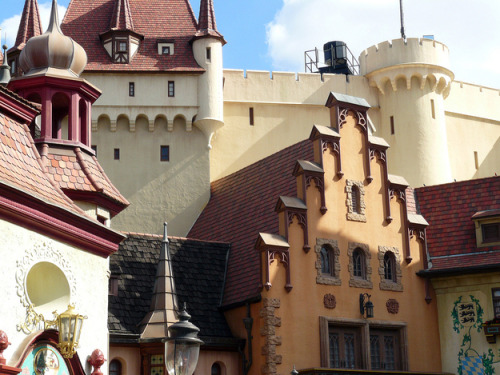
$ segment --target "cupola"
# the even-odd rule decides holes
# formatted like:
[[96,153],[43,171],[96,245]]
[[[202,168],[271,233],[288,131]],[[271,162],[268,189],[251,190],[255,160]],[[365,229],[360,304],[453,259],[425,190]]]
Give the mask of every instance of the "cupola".
[[31,76],[46,75],[66,77],[78,77],[83,71],[87,63],[87,55],[83,48],[69,37],[65,36],[62,32],[59,26],[57,7],[57,1],[53,0],[49,25],[47,30],[44,34],[30,38],[22,51],[19,59],[20,67],[26,76]]

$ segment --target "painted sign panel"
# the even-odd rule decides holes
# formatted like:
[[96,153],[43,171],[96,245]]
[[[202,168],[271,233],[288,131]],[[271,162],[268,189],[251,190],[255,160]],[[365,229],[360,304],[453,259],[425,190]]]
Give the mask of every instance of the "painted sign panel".
[[63,358],[57,349],[53,346],[49,344],[44,343],[38,345],[30,352],[21,366],[22,370],[21,375],[69,375],[70,373],[68,368]]

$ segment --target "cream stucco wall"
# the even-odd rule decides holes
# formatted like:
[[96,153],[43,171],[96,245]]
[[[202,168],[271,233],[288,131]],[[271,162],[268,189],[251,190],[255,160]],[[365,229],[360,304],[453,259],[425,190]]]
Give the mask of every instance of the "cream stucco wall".
[[[500,275],[496,273],[483,273],[485,274],[465,275],[432,279],[432,283],[436,292],[438,307],[442,360],[443,371],[455,373],[460,365],[460,359],[466,355],[473,357],[486,355],[487,359],[490,350],[492,351],[493,361],[492,367],[497,373],[500,369],[500,358],[499,354],[500,344],[498,336],[495,344],[488,344],[480,324],[494,318],[491,288],[500,288]],[[461,325],[454,317],[454,311],[461,303],[471,303],[475,306],[471,309],[475,318],[474,322]],[[491,375],[492,371],[484,371],[486,375]],[[460,318],[460,311],[457,311],[457,317]],[[459,356],[461,351],[463,355]]]
[[[91,369],[86,360],[95,348],[103,351],[105,357],[108,358],[107,300],[108,294],[108,260],[100,257],[5,221],[0,221],[0,235],[2,239],[2,246],[0,251],[2,255],[2,286],[4,291],[0,305],[1,329],[6,332],[12,344],[4,353],[9,364],[14,365],[19,359],[18,357],[23,348],[23,341],[27,338],[27,334],[18,331],[15,327],[25,321],[27,304],[31,303],[26,286],[26,278],[32,267],[40,262],[49,263],[60,269],[68,281],[70,294],[69,299],[79,313],[88,317],[84,322],[78,352],[82,365],[90,375]],[[64,303],[54,303],[45,307],[45,312],[57,308],[58,314],[66,311],[67,305],[63,307]],[[45,313],[45,319],[53,319],[52,314]],[[37,282],[44,282],[44,277],[36,277]],[[46,287],[50,285],[48,276]],[[54,267],[45,267],[49,270]],[[43,290],[44,284],[39,289]]]

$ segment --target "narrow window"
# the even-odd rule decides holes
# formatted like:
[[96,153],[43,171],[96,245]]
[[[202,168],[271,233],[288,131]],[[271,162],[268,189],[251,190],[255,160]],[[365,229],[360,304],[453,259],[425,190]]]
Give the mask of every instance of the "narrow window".
[[391,135],[394,135],[395,133],[394,120],[394,116],[390,116],[390,123],[391,131]]
[[212,366],[211,371],[211,375],[222,375],[222,370],[220,364],[216,363],[215,362]]
[[492,297],[494,313],[495,318],[500,318],[500,288],[495,288],[493,289],[492,290]]
[[371,370],[396,370],[401,368],[399,348],[400,347],[399,340],[399,333],[395,330],[371,330],[370,335]]
[[207,47],[206,50],[206,59],[209,63],[211,60],[211,47]]
[[92,145],[91,148],[94,152],[94,153],[97,158],[97,145]]
[[386,252],[384,255],[384,279],[387,280],[395,282],[396,281],[395,274],[395,257],[393,253],[391,252]]
[[328,339],[329,343],[329,362],[330,368],[339,368],[350,369],[361,368],[361,343],[360,330],[359,328],[343,327],[330,327]]
[[130,97],[134,97],[135,95],[135,83],[133,82],[129,82],[129,95]]
[[355,278],[366,279],[365,262],[365,258],[363,250],[359,248],[356,248],[353,253],[353,274]]
[[475,167],[477,171],[479,168],[478,153],[477,151],[474,151],[474,157]]
[[169,146],[167,145],[164,145],[160,146],[160,161],[169,161]]
[[[111,275],[109,280],[109,284],[108,295],[114,296],[118,296],[118,286],[119,276],[117,275]],[[110,372],[111,370],[111,362],[110,364]]]
[[360,193],[359,188],[355,185],[353,185],[352,188],[351,192],[352,204],[352,209],[354,213],[360,214],[361,212],[360,197]]
[[334,262],[333,261],[333,253],[332,249],[324,245],[321,249],[320,253],[321,257],[321,273],[325,275],[327,275],[334,276],[333,267]]
[[16,74],[16,60],[12,60],[10,64],[11,64],[11,74],[14,75]]
[[120,160],[120,150],[119,148],[115,148],[114,151],[114,160]]
[[255,108],[251,107],[249,109],[249,121],[250,125],[254,126],[254,109]]
[[174,97],[175,95],[175,82],[173,81],[168,81],[168,96],[170,97]]
[[431,108],[432,118],[435,119],[435,108],[434,101],[435,100],[431,99]]
[[121,362],[115,359],[111,361],[109,365],[109,375],[121,375]]

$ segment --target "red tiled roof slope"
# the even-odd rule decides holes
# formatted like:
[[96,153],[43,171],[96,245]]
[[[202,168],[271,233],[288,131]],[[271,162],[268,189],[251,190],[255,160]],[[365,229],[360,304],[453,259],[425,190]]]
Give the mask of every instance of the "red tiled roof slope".
[[43,171],[38,154],[32,140],[26,127],[1,113],[0,114],[0,181],[32,195],[46,202],[64,207],[77,212],[81,215],[81,211],[68,200],[61,191],[55,189],[48,177]]
[[113,11],[113,14],[110,26],[111,29],[124,30],[134,30],[133,20],[130,9],[130,5],[128,0],[115,0],[115,7]]
[[38,5],[36,0],[27,0],[25,3],[14,47],[9,50],[9,52],[16,50],[21,50],[30,38],[43,34]]
[[421,213],[430,224],[426,230],[429,254],[431,258],[433,269],[448,269],[460,267],[469,267],[489,265],[500,262],[500,245],[477,248],[474,223],[471,218],[477,211],[500,209],[500,177],[492,177],[419,188],[415,189]]
[[100,192],[115,201],[124,205],[128,205],[128,202],[120,193],[109,180],[100,166],[99,166],[96,158],[80,151],[74,155],[63,155],[51,154],[47,155],[47,172],[52,175],[55,182],[64,190],[68,190],[88,192]]
[[214,8],[213,4],[213,0],[200,0],[200,10],[198,28],[196,33],[196,37],[212,36],[218,38],[222,39],[223,43],[225,43],[223,37],[217,30]]
[[228,305],[244,301],[258,295],[259,291],[258,286],[260,282],[259,255],[254,247],[258,232],[278,233],[278,218],[274,210],[279,195],[296,196],[296,179],[291,175],[297,159],[313,160],[313,149],[312,144],[308,139],[287,148],[255,163],[233,174],[211,183],[211,199],[202,213],[190,231],[188,237],[206,240],[227,242],[232,244],[228,267],[223,305]]
[[[129,0],[131,17],[134,23],[134,31],[145,36],[137,52],[129,64],[122,64],[114,63],[103,47],[99,35],[109,31],[115,4],[115,0],[72,0],[69,5],[61,27],[64,34],[71,37],[84,48],[88,56],[86,71],[153,71],[192,72],[200,72],[204,71],[195,61],[190,42],[196,32],[197,22],[188,0]],[[159,55],[157,49],[157,39],[175,41],[175,53],[171,55]]]

